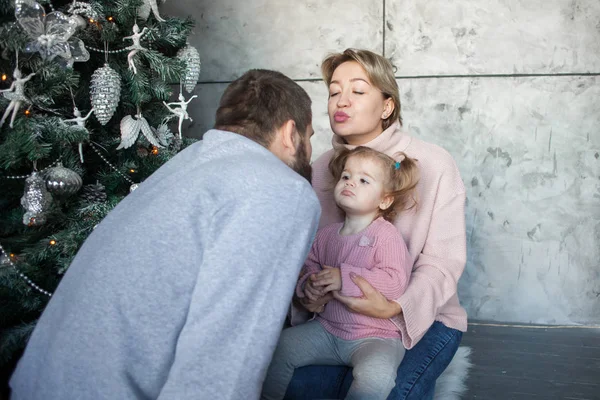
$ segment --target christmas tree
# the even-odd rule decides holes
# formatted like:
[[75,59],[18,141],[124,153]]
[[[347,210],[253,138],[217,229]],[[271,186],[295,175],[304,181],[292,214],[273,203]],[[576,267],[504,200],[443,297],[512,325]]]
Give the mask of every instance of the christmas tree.
[[[192,97],[184,94],[193,90],[198,78],[200,63],[197,51],[186,42],[194,21],[161,16],[155,0],[42,1],[24,0],[0,0],[0,110],[3,114],[0,129],[0,362],[2,391],[37,320],[83,241],[110,210],[143,180],[191,141],[181,136],[181,122],[189,117],[186,110]],[[180,94],[177,102],[167,102],[178,89]]]

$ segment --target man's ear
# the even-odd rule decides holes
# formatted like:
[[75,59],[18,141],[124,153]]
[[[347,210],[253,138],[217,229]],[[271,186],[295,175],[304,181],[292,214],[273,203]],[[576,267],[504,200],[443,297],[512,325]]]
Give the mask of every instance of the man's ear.
[[279,136],[281,148],[284,151],[285,155],[293,157],[296,155],[297,149],[297,139],[296,137],[298,134],[295,123],[294,121],[290,119],[283,124],[277,131],[277,136]]
[[297,141],[295,137],[298,134],[296,128],[295,122],[292,120],[288,120],[280,127],[275,132],[275,136],[269,148],[269,150],[273,153],[280,159],[286,163],[293,160],[297,152],[296,143]]
[[382,200],[380,203],[379,207],[381,210],[385,210],[391,206],[393,202],[394,198],[392,195],[386,195]]

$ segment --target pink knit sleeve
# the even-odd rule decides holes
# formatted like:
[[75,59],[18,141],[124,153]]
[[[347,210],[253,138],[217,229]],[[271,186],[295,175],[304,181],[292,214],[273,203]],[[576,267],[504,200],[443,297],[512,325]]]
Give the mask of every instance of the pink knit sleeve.
[[401,236],[397,233],[387,238],[382,243],[377,245],[375,252],[375,265],[371,268],[367,268],[363,266],[355,266],[349,263],[342,263],[340,266],[342,278],[342,287],[341,294],[356,297],[362,296],[362,292],[350,278],[350,273],[354,272],[367,280],[370,284],[384,295],[387,299],[397,299],[403,294],[406,288],[410,277],[411,269],[411,260],[405,243]]
[[402,333],[404,345],[408,349],[412,348],[423,336],[433,323],[438,313],[438,309],[449,301],[457,292],[457,283],[464,269],[466,261],[466,239],[464,210],[465,198],[465,192],[456,195],[446,202],[435,209],[428,230],[427,240],[421,253],[415,263],[409,284],[404,294],[395,301],[402,307],[402,312],[399,316],[392,319],[398,326]]

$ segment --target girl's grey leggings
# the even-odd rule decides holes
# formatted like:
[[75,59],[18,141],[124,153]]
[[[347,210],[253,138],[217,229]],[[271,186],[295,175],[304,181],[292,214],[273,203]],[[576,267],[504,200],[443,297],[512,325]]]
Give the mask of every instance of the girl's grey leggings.
[[276,400],[283,399],[288,385],[293,375],[294,369],[309,365],[345,365],[353,367],[353,382],[345,399],[373,400],[378,399],[385,400],[395,385],[396,373],[405,351],[400,338],[369,338],[354,340],[346,340],[338,338],[325,330],[319,322],[313,320],[304,324],[283,330],[263,385],[261,400]]

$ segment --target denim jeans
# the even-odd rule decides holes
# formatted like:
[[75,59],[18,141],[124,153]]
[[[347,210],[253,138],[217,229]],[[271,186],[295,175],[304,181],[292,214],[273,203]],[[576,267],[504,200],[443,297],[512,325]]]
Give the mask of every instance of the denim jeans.
[[[389,396],[387,400],[426,400],[433,399],[435,381],[447,367],[457,350],[462,338],[462,332],[447,327],[441,323],[436,321],[416,346],[407,351],[398,369],[395,387]],[[309,366],[296,369],[285,396],[286,400],[338,399],[344,398],[352,381],[352,374],[349,367],[329,366]]]

